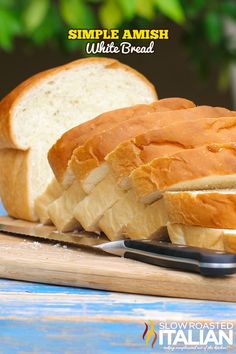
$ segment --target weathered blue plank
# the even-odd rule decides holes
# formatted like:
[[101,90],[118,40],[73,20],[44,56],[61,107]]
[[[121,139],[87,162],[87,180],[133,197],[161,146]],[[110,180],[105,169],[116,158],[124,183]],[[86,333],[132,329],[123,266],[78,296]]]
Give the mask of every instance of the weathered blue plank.
[[[0,336],[1,344],[0,352],[5,354],[12,353],[33,353],[78,354],[104,354],[133,353],[137,354],[154,353],[165,353],[170,352],[159,347],[153,349],[149,346],[147,347],[142,339],[142,334],[144,329],[144,325],[139,323],[125,323],[117,322],[113,323],[97,322],[79,322],[73,323],[64,321],[54,322],[41,322],[40,320],[27,322],[19,322],[13,320],[9,321],[4,321],[0,322],[1,330]],[[235,347],[228,350],[217,350],[217,354],[235,353]],[[206,354],[206,351],[199,350],[192,353]],[[178,354],[183,353],[183,351],[175,350],[174,353]],[[189,354],[190,352],[184,351]]]
[[[155,317],[159,314],[165,314],[166,317],[179,318],[181,313],[183,318],[190,319],[208,318],[215,321],[220,320],[234,319],[236,312],[236,303],[178,299],[174,298],[170,298],[116,293],[86,289],[57,286],[5,280],[0,280],[0,294],[1,300],[0,315],[5,317],[14,316],[22,316],[22,310],[27,318],[31,316],[32,312],[28,310],[33,308],[35,316],[47,316],[48,308],[52,311],[51,315],[60,317],[64,314],[74,316],[84,314],[88,317],[98,314],[109,317],[113,316],[130,317],[134,319],[138,319]],[[28,307],[29,304],[34,307]],[[86,307],[86,313],[84,312]]]
[[[149,320],[158,321],[212,321],[235,320],[236,304],[230,303],[190,300],[165,298],[161,297],[114,293],[102,291],[45,285],[22,282],[2,280],[0,284],[0,353],[24,353],[87,354],[134,353],[138,354],[154,352],[168,352],[159,347],[152,349],[146,346],[142,338],[142,334],[144,330],[144,322]],[[235,353],[235,347],[228,350],[227,353]],[[226,353],[225,349],[216,352],[220,354]],[[199,354],[207,352],[197,350]],[[174,353],[180,353],[176,349]]]

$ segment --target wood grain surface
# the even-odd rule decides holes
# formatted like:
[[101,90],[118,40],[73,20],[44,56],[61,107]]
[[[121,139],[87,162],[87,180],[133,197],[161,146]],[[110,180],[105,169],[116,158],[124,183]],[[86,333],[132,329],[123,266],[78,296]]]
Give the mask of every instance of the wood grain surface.
[[236,276],[230,276],[223,278],[209,278],[188,272],[176,271],[146,264],[139,262],[108,255],[100,251],[79,248],[67,245],[61,245],[57,243],[50,243],[46,241],[40,241],[24,237],[13,236],[2,233],[0,235],[0,277],[21,280],[46,283],[116,291],[131,293],[153,295],[198,299],[203,299],[227,301],[236,301]]

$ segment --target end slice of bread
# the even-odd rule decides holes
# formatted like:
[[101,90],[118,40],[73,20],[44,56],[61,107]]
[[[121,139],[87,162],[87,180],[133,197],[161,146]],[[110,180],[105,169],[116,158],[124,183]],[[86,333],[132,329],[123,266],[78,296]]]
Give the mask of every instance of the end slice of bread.
[[[157,96],[154,88],[148,80],[136,71],[112,59],[102,58],[87,58],[36,75],[21,84],[0,102],[0,148],[5,149],[9,148],[14,149],[11,153],[7,152],[8,158],[1,158],[0,162],[4,176],[0,175],[0,183],[1,197],[4,205],[10,215],[16,217],[29,220],[37,220],[34,205],[36,198],[43,193],[52,179],[53,175],[47,160],[47,153],[52,144],[66,131],[74,126],[84,122],[104,112],[123,107],[151,103],[156,100]],[[9,192],[13,187],[16,193]],[[21,170],[20,177],[17,171]],[[19,169],[11,168],[15,166]]]
[[236,229],[216,228],[206,228],[197,226],[177,224],[168,223],[167,227],[170,239],[175,244],[181,244],[196,247],[205,248],[209,249],[222,251],[236,253]]

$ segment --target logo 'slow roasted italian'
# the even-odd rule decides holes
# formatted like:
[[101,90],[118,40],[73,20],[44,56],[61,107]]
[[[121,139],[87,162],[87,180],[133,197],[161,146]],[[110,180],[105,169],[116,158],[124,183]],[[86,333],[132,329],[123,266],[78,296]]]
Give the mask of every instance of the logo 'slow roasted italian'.
[[226,351],[234,345],[234,324],[231,322],[188,322],[167,322],[159,321],[155,324],[152,320],[144,323],[145,327],[142,334],[142,338],[146,345],[152,348],[156,345],[161,348],[171,351],[176,350],[187,350],[188,352],[197,350],[211,352],[209,351],[215,352],[225,350]]

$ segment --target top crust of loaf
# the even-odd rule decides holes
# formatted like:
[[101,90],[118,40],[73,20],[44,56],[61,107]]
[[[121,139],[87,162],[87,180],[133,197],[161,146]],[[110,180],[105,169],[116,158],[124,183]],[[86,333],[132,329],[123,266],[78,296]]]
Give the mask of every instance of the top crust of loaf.
[[121,121],[126,120],[132,117],[140,112],[145,113],[154,109],[155,103],[148,105],[139,105],[133,106],[129,108],[123,108],[108,112],[104,113],[93,119],[87,122],[81,124],[71,129],[62,135],[62,136],[51,148],[48,153],[48,159],[55,176],[60,183],[63,184],[64,176],[66,170],[68,166],[69,161],[75,148],[82,145],[91,137],[96,133],[101,132],[112,124],[117,124]]
[[119,109],[104,113],[93,119],[77,126],[71,129],[62,136],[51,148],[48,155],[49,162],[58,181],[63,184],[64,180],[64,176],[74,149],[82,145],[93,136],[98,133],[111,128],[115,125],[120,123],[135,116],[155,112],[156,110],[161,111],[190,108],[195,106],[193,102],[183,98],[169,98],[165,99],[162,99],[146,106],[145,104]]
[[145,115],[136,116],[130,120],[126,120],[121,123],[116,125],[110,129],[104,131],[99,134],[95,135],[84,144],[85,145],[80,146],[74,150],[71,160],[70,165],[76,178],[82,181],[88,176],[90,172],[100,165],[104,160],[105,156],[111,152],[118,144],[126,139],[133,137],[143,131],[146,131],[155,127],[161,126],[161,122],[164,117],[170,117],[174,118],[174,111],[158,112],[158,106],[156,106],[157,112]]
[[143,132],[152,129],[162,127],[171,122],[185,119],[197,118],[198,117],[207,114],[214,116],[222,115],[223,114],[228,115],[232,114],[229,110],[222,108],[216,108],[205,106],[189,109],[175,110],[163,112],[158,112],[158,106],[157,108],[157,112],[149,114],[146,116],[141,116],[133,118],[129,121],[125,121],[114,127],[103,132],[98,135],[95,135],[83,145],[74,150],[71,162],[71,166],[74,174],[79,180],[83,181],[89,174],[93,170],[101,164],[109,153],[119,144],[123,141]]
[[20,140],[16,138],[16,135],[14,131],[13,116],[14,110],[20,99],[31,90],[31,88],[35,87],[39,84],[45,79],[58,73],[69,70],[77,66],[86,65],[91,62],[104,63],[104,66],[110,68],[121,68],[126,71],[133,74],[139,78],[146,83],[150,90],[153,94],[153,100],[155,100],[157,96],[156,95],[155,89],[151,83],[142,75],[138,72],[130,67],[120,63],[116,60],[107,58],[97,58],[92,58],[80,59],[76,61],[39,73],[31,77],[22,83],[18,86],[5,97],[0,103],[0,148],[13,148],[25,150],[30,146],[23,146]]
[[[183,149],[190,149],[198,146],[215,142],[220,143],[231,141],[236,141],[236,117],[230,118],[206,118],[204,111],[206,107],[202,107],[202,117],[204,119],[190,119],[178,121],[178,111],[176,115],[174,123],[172,125],[173,119],[165,123],[170,123],[160,129],[150,130],[128,141],[123,142],[105,158],[118,180],[122,187],[122,179],[127,177],[134,169],[141,165],[149,162],[155,158],[167,155],[171,155]],[[212,116],[221,114],[230,115],[235,114],[229,111],[224,112],[216,108],[212,108]],[[198,111],[201,111],[199,106]],[[194,110],[197,114],[197,109]],[[189,113],[186,110],[185,114]]]
[[236,190],[218,190],[214,191],[201,191],[166,192],[164,195],[164,199],[166,208],[170,222],[191,225],[214,228],[229,228],[236,229]]
[[[219,187],[228,188],[236,186],[236,143],[229,143],[227,144],[212,144],[193,149],[185,150],[170,156],[161,158],[154,159],[148,164],[142,166],[133,171],[130,176],[131,183],[138,197],[141,201],[149,203],[155,197],[155,193],[159,193],[168,190],[182,190],[205,189],[211,189]],[[233,177],[229,179],[225,178],[228,175]]]

